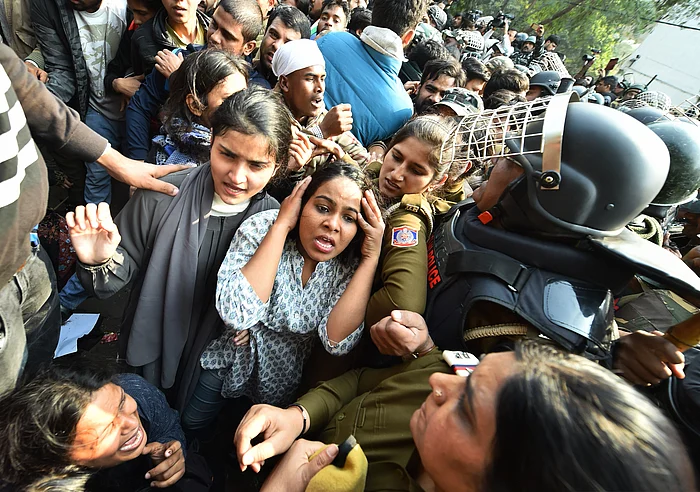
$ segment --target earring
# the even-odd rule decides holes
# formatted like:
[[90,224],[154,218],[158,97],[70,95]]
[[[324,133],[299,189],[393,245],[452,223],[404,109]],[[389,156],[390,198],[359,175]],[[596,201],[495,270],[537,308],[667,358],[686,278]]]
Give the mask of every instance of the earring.
[[443,395],[442,391],[439,389],[435,389],[434,393],[435,393],[436,398],[441,398]]

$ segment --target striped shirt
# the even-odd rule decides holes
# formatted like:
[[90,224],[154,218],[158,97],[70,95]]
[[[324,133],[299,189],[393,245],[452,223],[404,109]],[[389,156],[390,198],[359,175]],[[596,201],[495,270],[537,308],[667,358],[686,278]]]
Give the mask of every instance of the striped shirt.
[[5,285],[24,263],[30,252],[29,233],[45,214],[48,191],[45,165],[41,159],[28,127],[24,112],[3,65],[0,69],[0,230],[2,234],[0,241],[0,287]]

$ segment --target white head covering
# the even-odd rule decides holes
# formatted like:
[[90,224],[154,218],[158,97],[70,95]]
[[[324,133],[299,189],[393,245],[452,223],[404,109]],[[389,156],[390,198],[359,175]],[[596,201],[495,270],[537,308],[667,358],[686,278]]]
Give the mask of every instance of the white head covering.
[[298,70],[317,65],[322,65],[325,69],[325,60],[316,42],[308,39],[300,39],[292,41],[286,43],[275,52],[272,62],[272,70],[275,76],[279,77],[288,75]]

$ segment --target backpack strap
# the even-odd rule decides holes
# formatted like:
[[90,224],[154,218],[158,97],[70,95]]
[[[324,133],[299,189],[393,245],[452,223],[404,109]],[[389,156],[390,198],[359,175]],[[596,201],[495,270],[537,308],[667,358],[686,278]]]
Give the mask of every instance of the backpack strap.
[[488,251],[468,251],[464,250],[453,252],[448,256],[447,265],[447,274],[452,275],[458,273],[478,273],[495,276],[504,282],[512,291],[517,292],[524,286],[529,276],[529,268],[516,260]]

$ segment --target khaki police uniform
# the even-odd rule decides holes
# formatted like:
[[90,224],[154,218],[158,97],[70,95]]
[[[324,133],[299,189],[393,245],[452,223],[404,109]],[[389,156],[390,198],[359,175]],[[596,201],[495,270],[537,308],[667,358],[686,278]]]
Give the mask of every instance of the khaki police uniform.
[[418,476],[420,463],[408,425],[414,412],[419,408],[431,391],[429,379],[433,373],[451,374],[451,370],[442,357],[442,352],[434,350],[426,355],[385,369],[363,368],[349,371],[338,377],[323,383],[300,398],[297,402],[305,408],[309,415],[309,428],[305,438],[319,440],[325,443],[341,443],[352,433],[361,445],[368,460],[366,491],[422,491],[414,477]]
[[[367,328],[390,314],[394,309],[407,310],[423,314],[425,310],[427,294],[428,263],[427,246],[436,218],[448,211],[453,202],[434,197],[427,197],[423,194],[404,195],[400,201],[389,207],[379,264],[373,287],[373,293],[368,304],[365,322]],[[464,198],[463,183],[456,183],[447,193],[451,199],[458,201]],[[367,167],[366,171],[371,175],[377,175],[381,166],[381,162],[374,162]]]

